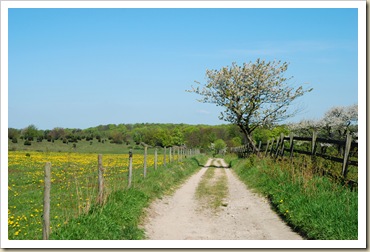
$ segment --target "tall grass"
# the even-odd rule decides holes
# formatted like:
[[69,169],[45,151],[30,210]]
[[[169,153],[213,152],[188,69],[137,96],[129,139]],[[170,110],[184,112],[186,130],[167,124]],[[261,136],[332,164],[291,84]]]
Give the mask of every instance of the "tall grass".
[[133,185],[130,189],[116,191],[110,194],[105,204],[101,207],[96,205],[92,206],[89,212],[69,221],[69,222],[51,234],[50,239],[75,240],[131,240],[144,239],[145,235],[144,230],[139,227],[140,222],[144,214],[144,208],[148,206],[151,201],[164,195],[170,193],[188,177],[199,169],[198,160],[195,158],[189,158],[181,162],[173,163],[155,170],[149,170],[146,179],[139,175],[140,171],[135,170]]
[[329,177],[315,175],[309,167],[301,167],[293,165],[289,162],[280,162],[278,163],[271,159],[261,159],[251,155],[248,159],[239,160],[234,164],[233,168],[238,175],[247,185],[263,195],[268,197],[272,205],[282,218],[294,229],[299,232],[308,239],[333,240],[355,240],[358,236],[358,196],[357,191],[353,191],[333,181]]

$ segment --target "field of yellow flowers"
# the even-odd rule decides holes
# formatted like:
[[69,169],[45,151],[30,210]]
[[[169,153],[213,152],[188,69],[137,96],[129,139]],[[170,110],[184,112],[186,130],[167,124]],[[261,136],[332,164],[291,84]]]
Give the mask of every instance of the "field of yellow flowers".
[[[52,166],[51,185],[51,231],[55,230],[59,227],[68,222],[68,220],[88,211],[91,205],[96,202],[98,187],[98,154],[76,153],[50,152],[32,152],[10,151],[8,155],[8,234],[9,240],[16,239],[25,239],[29,240],[42,239],[42,224],[44,177],[44,167],[46,162],[51,162]],[[106,195],[113,191],[127,187],[127,174],[129,159],[128,154],[103,154],[104,179],[105,181],[104,188]],[[133,169],[143,169],[144,156],[136,153],[133,157]],[[147,167],[154,167],[154,155],[147,155]],[[163,162],[163,157],[158,157],[158,165],[160,166]]]

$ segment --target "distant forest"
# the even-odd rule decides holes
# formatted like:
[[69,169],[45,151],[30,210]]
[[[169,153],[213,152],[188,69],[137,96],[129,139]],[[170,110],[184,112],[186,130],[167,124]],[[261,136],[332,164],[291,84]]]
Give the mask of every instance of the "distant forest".
[[[50,130],[40,130],[34,125],[30,125],[23,129],[8,128],[8,136],[11,141],[15,143],[20,139],[24,140],[25,144],[35,141],[41,142],[46,141],[52,142],[56,140],[61,140],[65,143],[76,143],[80,141],[90,141],[94,139],[105,142],[107,141],[111,143],[118,144],[131,145],[143,143],[153,146],[159,146],[164,147],[185,145],[190,148],[195,148],[208,149],[210,145],[219,139],[223,139],[228,147],[232,147],[239,146],[245,143],[244,136],[236,125],[226,124],[213,126],[209,125],[168,124],[146,123],[139,123],[135,124],[115,124],[101,125],[84,129],[74,129],[57,127]],[[283,125],[270,128],[262,128],[255,130],[253,137],[256,142],[278,136],[282,133],[289,134],[289,129]]]

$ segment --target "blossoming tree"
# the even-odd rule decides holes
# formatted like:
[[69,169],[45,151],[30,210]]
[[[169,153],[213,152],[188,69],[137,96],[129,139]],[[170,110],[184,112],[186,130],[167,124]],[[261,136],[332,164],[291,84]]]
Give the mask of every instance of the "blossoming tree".
[[[257,59],[255,63],[249,62],[239,66],[235,62],[229,67],[223,67],[219,70],[206,70],[207,83],[202,87],[193,87],[187,92],[192,92],[200,95],[204,98],[197,100],[204,103],[213,103],[226,109],[220,114],[219,118],[237,125],[246,137],[246,140],[254,150],[258,149],[252,139],[251,133],[259,126],[270,125],[294,116],[299,110],[287,111],[291,104],[295,99],[312,90],[312,89],[305,90],[302,86],[296,87],[290,86],[288,82],[292,77],[286,78],[284,75],[288,68],[288,63],[279,61],[268,62],[264,60]],[[195,81],[199,86],[202,83]]]

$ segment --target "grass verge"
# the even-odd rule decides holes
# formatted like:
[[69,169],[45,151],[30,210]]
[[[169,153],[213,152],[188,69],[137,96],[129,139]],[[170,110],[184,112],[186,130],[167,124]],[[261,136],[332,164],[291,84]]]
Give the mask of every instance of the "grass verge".
[[139,227],[139,223],[144,213],[144,208],[148,206],[152,200],[160,197],[165,194],[169,194],[187,178],[199,169],[197,156],[177,163],[173,163],[164,167],[160,167],[156,170],[148,170],[147,178],[140,177],[138,170],[134,176],[133,185],[131,189],[117,191],[110,194],[106,203],[102,206],[92,206],[89,212],[69,221],[69,222],[51,234],[50,240],[137,240],[146,238],[144,231]]
[[353,191],[336,183],[331,181],[328,177],[316,176],[307,170],[293,167],[288,163],[277,163],[270,159],[260,159],[252,155],[249,159],[240,160],[234,164],[233,168],[243,182],[263,195],[268,197],[273,207],[284,220],[295,230],[300,233],[308,239],[327,240],[354,240],[358,239],[358,196],[357,191]]

